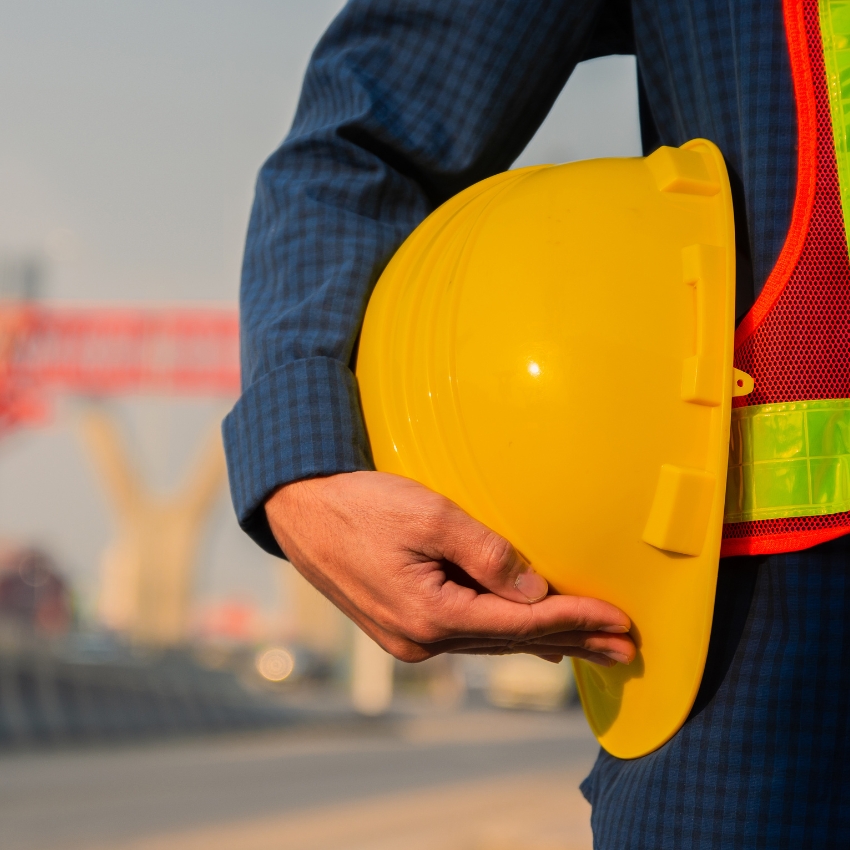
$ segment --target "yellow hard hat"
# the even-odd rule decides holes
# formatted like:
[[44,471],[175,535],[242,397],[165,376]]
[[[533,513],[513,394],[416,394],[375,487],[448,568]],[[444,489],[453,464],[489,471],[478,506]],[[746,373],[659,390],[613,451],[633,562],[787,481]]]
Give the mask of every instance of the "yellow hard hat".
[[678,148],[662,147],[647,158],[606,159],[514,170],[476,184],[438,208],[404,243],[379,280],[367,309],[356,366],[366,424],[377,469],[410,477],[447,496],[479,520],[511,541],[559,593],[594,596],[618,606],[631,617],[639,655],[630,666],[600,667],[576,660],[577,685],[590,726],[605,749],[623,759],[647,754],[668,740],[686,720],[700,684],[710,635],[721,536],[732,395],[735,255],[731,194],[722,155],[710,141],[696,139]]

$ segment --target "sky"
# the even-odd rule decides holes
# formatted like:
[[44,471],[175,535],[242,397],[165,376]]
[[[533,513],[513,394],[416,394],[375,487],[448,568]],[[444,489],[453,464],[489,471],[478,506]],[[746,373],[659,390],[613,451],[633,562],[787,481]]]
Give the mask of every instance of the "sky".
[[[0,263],[34,256],[44,265],[43,298],[62,301],[158,303],[212,301],[235,306],[242,251],[256,172],[287,132],[295,110],[303,73],[315,42],[344,4],[338,0],[13,0],[0,0],[0,250]],[[54,554],[75,584],[83,611],[92,611],[97,593],[100,555],[112,536],[109,507],[73,427],[80,403],[65,399],[49,426],[16,433],[0,440],[0,539],[39,543]],[[609,57],[581,64],[516,165],[640,154],[634,59]],[[181,480],[199,440],[228,409],[222,401],[139,398],[109,402],[134,457],[152,487],[167,490]],[[197,577],[197,599],[211,601],[235,597],[253,600],[273,613],[277,600],[276,565],[239,531],[225,494],[221,495],[205,542]]]

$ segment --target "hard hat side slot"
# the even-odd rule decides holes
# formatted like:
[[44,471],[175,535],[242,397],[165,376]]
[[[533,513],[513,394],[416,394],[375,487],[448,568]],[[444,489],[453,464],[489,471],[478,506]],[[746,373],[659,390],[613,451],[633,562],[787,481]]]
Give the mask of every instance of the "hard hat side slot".
[[654,176],[658,191],[709,196],[716,195],[720,190],[720,183],[711,177],[703,154],[697,151],[661,146],[644,161]]
[[666,551],[692,556],[699,556],[703,547],[710,518],[715,484],[715,476],[702,470],[685,468],[664,464],[661,468],[659,479],[648,521],[643,534],[643,540],[653,546]]

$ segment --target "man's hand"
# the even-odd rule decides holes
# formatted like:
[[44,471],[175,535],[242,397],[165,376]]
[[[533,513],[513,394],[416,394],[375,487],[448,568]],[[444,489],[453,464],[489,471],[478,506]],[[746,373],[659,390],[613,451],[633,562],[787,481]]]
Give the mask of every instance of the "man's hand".
[[292,483],[281,488],[266,502],[266,513],[274,535],[296,569],[387,651],[403,661],[417,662],[444,652],[498,655],[525,651],[556,662],[568,654],[608,666],[633,660],[635,653],[628,616],[607,602],[584,597],[547,595],[548,583],[531,569],[509,542],[465,513],[454,503],[410,479],[379,472],[353,472]]

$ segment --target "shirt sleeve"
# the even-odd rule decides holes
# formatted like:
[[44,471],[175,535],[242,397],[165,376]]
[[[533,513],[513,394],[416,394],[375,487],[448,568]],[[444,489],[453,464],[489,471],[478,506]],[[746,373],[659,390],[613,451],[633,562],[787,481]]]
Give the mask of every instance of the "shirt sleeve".
[[247,238],[240,295],[243,393],[223,424],[231,493],[241,527],[269,552],[281,554],[265,519],[264,501],[280,485],[305,478],[373,468],[351,364],[367,301],[378,276],[398,246],[431,210],[467,186],[509,167],[538,128],[589,43],[603,0],[351,0],[331,25],[311,56],[294,122],[288,136],[260,170]]

